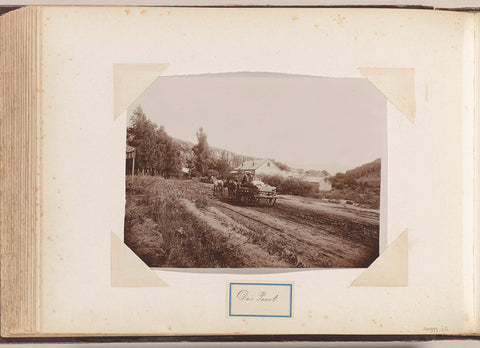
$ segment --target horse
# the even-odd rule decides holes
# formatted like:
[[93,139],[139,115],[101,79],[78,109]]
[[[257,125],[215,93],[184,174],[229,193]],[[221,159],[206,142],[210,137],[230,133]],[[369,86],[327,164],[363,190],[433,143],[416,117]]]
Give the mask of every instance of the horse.
[[223,181],[215,178],[216,177],[212,176],[212,181],[214,186],[213,188],[214,194],[218,191],[220,193],[222,193],[224,185]]
[[230,199],[231,199],[239,185],[238,181],[235,179],[231,179],[227,181],[228,195]]

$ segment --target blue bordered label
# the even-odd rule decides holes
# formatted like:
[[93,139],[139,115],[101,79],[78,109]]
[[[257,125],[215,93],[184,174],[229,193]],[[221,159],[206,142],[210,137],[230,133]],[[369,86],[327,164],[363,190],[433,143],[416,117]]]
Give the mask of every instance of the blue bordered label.
[[247,283],[233,282],[229,284],[229,290],[228,315],[231,317],[277,317],[292,318],[293,284],[289,283]]

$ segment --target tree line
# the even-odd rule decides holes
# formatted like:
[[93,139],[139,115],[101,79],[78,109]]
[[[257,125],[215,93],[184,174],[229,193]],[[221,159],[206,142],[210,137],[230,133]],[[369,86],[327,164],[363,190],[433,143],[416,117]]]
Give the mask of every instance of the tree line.
[[176,176],[181,169],[181,164],[179,158],[179,149],[176,145],[174,139],[167,134],[163,127],[159,127],[147,118],[140,105],[134,111],[130,121],[130,125],[127,128],[127,144],[136,149],[136,156],[135,161],[137,173],[156,175],[161,175],[165,177]]
[[206,132],[201,128],[196,132],[197,142],[191,149],[187,149],[178,141],[167,134],[163,126],[159,126],[147,118],[141,107],[139,105],[134,111],[127,129],[127,145],[134,147],[136,151],[135,165],[137,173],[153,175],[160,175],[167,178],[180,176],[182,167],[188,168],[192,176],[203,176],[212,175],[225,176],[234,168],[226,157],[213,158],[208,142]]

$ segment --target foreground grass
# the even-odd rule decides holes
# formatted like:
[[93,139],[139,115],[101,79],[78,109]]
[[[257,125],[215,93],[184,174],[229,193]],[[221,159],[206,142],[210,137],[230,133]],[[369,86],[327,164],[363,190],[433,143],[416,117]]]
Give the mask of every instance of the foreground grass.
[[[199,221],[185,210],[179,200],[189,190],[179,190],[178,186],[188,185],[188,181],[174,183],[173,180],[166,180],[160,177],[144,176],[126,176],[126,204],[124,241],[146,264],[152,267],[216,268],[221,267],[245,267],[241,256],[235,248],[228,244],[227,238],[215,234],[203,223]],[[207,198],[203,197],[197,204],[202,205]]]

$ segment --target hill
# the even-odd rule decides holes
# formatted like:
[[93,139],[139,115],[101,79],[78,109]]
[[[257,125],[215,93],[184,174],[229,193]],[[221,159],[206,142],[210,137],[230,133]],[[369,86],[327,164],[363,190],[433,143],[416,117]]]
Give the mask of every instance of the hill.
[[[247,156],[239,154],[223,149],[215,147],[209,146],[211,158],[215,161],[222,160],[226,161],[232,170],[233,169],[239,166],[246,161],[257,159],[257,157]],[[180,155],[181,162],[183,167],[189,167],[189,162],[193,157],[193,153],[192,149],[194,144],[191,142],[175,138],[174,139],[180,150]],[[282,170],[291,170],[291,168],[287,165],[274,159],[270,159]]]
[[374,184],[380,184],[381,174],[381,159],[379,158],[374,161],[360,166],[350,170],[346,171],[346,176],[354,179],[360,182],[368,182]]
[[329,192],[322,195],[325,199],[340,199],[349,200],[368,208],[378,209],[380,205],[381,164],[381,160],[380,158],[350,170],[348,170],[344,173],[338,173],[329,179],[332,184],[332,190]]
[[[209,149],[211,158],[216,161],[222,159],[226,161],[230,167],[234,168],[240,165],[245,161],[254,159],[254,157],[243,156],[230,151],[210,146]],[[174,139],[180,150],[180,155],[182,166],[188,167],[189,161],[193,156],[193,148],[194,144],[191,142],[175,138]]]

